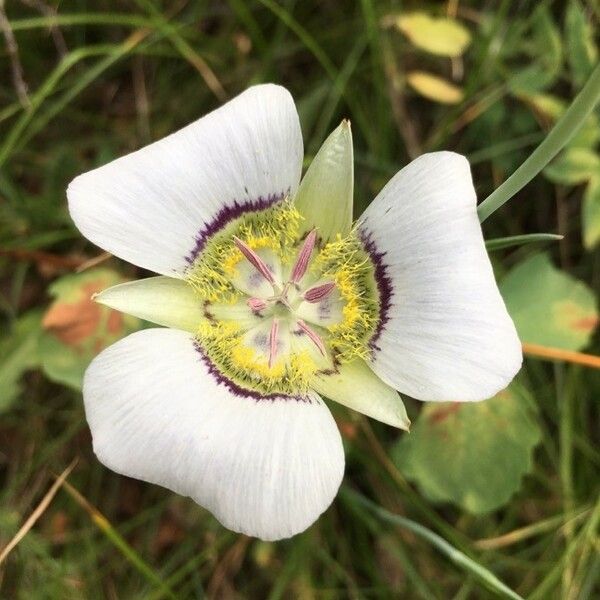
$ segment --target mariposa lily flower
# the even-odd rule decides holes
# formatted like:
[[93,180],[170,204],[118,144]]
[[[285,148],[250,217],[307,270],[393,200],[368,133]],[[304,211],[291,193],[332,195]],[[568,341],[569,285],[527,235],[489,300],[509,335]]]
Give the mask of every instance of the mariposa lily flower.
[[494,280],[476,212],[476,196],[466,158],[446,151],[423,155],[395,175],[353,226],[353,151],[350,124],[345,121],[327,138],[301,182],[303,146],[298,116],[290,93],[275,85],[254,86],[210,114],[166,138],[76,178],[68,188],[69,210],[78,228],[90,240],[113,255],[161,275],[120,285],[98,294],[96,301],[166,327],[137,331],[103,351],[87,369],[82,392],[98,460],[116,472],[161,485],[197,501],[230,529],[267,540],[289,537],[309,527],[331,503],[343,478],[344,456],[341,437],[323,396],[391,425],[407,430],[410,424],[398,392],[433,401],[486,399],[507,385],[521,366],[521,347]]

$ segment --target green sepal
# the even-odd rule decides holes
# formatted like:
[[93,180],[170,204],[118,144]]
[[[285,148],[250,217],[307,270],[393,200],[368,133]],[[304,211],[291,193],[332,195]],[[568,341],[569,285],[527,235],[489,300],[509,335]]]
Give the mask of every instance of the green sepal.
[[322,374],[315,377],[311,383],[311,387],[320,394],[345,406],[389,425],[408,431],[410,427],[410,421],[407,415],[405,407],[398,392],[380,380],[363,359],[356,359],[351,362],[342,364],[337,367],[335,372],[329,375]]
[[203,304],[194,291],[190,284],[184,280],[163,276],[158,276],[125,283],[111,287],[95,295],[93,300],[114,309],[166,327],[197,333],[201,321],[203,317]]
[[344,236],[349,233],[352,222],[353,192],[353,147],[350,121],[344,120],[329,136],[322,145],[301,182],[295,198],[295,206],[305,219],[301,224],[303,231],[308,231],[316,227],[322,240],[325,242],[334,238],[338,233]]

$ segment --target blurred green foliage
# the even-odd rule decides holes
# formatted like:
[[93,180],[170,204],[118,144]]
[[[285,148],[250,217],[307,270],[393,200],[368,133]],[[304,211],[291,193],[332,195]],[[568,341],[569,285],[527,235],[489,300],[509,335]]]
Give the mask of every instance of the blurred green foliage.
[[[66,211],[65,187],[75,175],[158,138],[195,119],[255,82],[272,81],[288,86],[298,103],[308,163],[326,136],[345,116],[352,120],[355,144],[356,216],[396,170],[422,152],[448,148],[469,156],[481,200],[520,165],[562,114],[597,62],[600,9],[595,0],[418,2],[307,0],[96,0],[15,0],[5,3],[4,39],[15,40],[0,46],[0,552],[20,528],[59,473],[77,456],[80,462],[68,479],[86,501],[61,489],[35,525],[0,566],[0,597],[12,598],[276,598],[492,598],[473,571],[447,561],[437,547],[361,508],[352,494],[343,494],[313,528],[293,539],[272,545],[231,534],[192,502],[155,487],[115,475],[100,465],[93,455],[78,388],[85,365],[98,349],[141,324],[119,318],[89,302],[90,283],[105,285],[146,275],[141,270],[104,255],[78,235]],[[489,403],[461,405],[459,409],[406,401],[415,428],[410,436],[331,405],[345,437],[348,485],[388,510],[422,523],[482,567],[489,568],[524,598],[597,598],[600,567],[597,551],[598,480],[598,372],[563,360],[552,363],[529,357],[515,385]],[[498,244],[492,257],[507,305],[525,342],[599,355],[597,297],[600,286],[600,127],[598,110],[545,172],[484,224],[487,239],[551,231],[565,236],[559,243],[542,236],[526,246]]]

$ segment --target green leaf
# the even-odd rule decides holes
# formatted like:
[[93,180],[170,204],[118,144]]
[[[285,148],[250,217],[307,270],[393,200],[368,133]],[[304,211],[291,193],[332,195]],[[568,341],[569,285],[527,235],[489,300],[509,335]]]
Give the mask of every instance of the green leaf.
[[399,16],[396,21],[396,26],[410,41],[416,47],[436,55],[451,57],[457,57],[463,54],[470,43],[471,37],[469,30],[456,20],[449,17],[435,18],[423,12],[416,12]]
[[545,5],[536,10],[533,20],[531,34],[528,39],[530,43],[531,64],[522,69],[509,79],[508,84],[510,90],[517,95],[533,95],[551,86],[559,76],[562,63],[562,45],[560,32],[553,20],[550,10]]
[[551,94],[538,93],[536,94],[522,94],[521,97],[525,102],[532,106],[535,110],[555,122],[566,110],[566,102],[563,100]]
[[586,189],[583,200],[582,217],[582,223],[584,244],[587,249],[590,249],[597,245],[600,240],[600,176],[590,180]]
[[587,20],[584,12],[580,4],[577,0],[572,0],[567,5],[565,24],[565,33],[568,52],[567,57],[573,80],[574,85],[580,87],[590,75],[598,59],[598,49],[595,43],[593,27],[592,23]]
[[597,145],[600,140],[600,124],[597,115],[592,113],[585,122],[582,127],[573,137],[566,147],[571,148],[584,148],[592,151],[595,150]]
[[424,495],[434,502],[452,502],[475,514],[485,513],[503,506],[520,487],[522,477],[531,470],[533,450],[541,438],[539,427],[530,409],[531,401],[522,389],[514,385],[488,401],[475,403],[427,403],[421,412],[410,435],[404,435],[393,451],[393,458],[402,473],[417,484]]
[[553,182],[564,185],[575,185],[583,183],[594,177],[600,176],[600,158],[596,153],[585,148],[576,147],[569,148],[561,154],[545,168],[543,172],[545,176]]
[[422,96],[439,103],[446,104],[458,104],[463,98],[463,92],[460,88],[449,82],[439,77],[423,71],[414,71],[407,74],[406,78],[409,85]]
[[26,371],[37,367],[39,363],[38,346],[41,331],[40,326],[41,316],[39,312],[34,311],[26,314],[18,319],[12,326],[3,331],[0,337],[0,413],[6,411],[18,397],[21,390],[20,379]]
[[139,327],[140,323],[137,318],[117,312],[94,302],[91,296],[124,280],[119,274],[109,269],[97,268],[82,273],[63,276],[50,287],[50,293],[55,299],[45,314],[42,323],[45,332],[40,340],[39,351],[43,370],[50,379],[76,389],[80,389],[84,372],[92,358],[107,346]]
[[600,98],[600,65],[595,69],[583,88],[577,95],[568,108],[542,142],[518,168],[515,172],[490,194],[483,202],[479,204],[477,210],[480,222],[484,222],[487,218],[507,202],[530,181],[565,147],[589,116]]
[[[566,110],[567,106],[565,101],[551,94],[538,93],[536,94],[520,94],[519,98],[532,107],[538,113],[554,122],[558,120]],[[600,138],[600,124],[596,115],[591,113],[582,126],[568,143],[566,148],[585,148],[589,150],[594,150]]]
[[500,283],[500,289],[509,312],[515,323],[520,339],[524,342],[576,351],[587,345],[598,322],[598,315],[595,296],[589,288],[569,275],[555,268],[547,254],[536,254],[515,267]]
[[554,78],[558,76],[562,63],[563,54],[562,49],[561,32],[555,23],[551,11],[547,5],[536,10],[533,21],[533,28],[532,32],[537,49],[536,53],[549,74]]
[[530,96],[538,94],[552,84],[555,78],[553,73],[549,73],[546,67],[540,64],[532,64],[520,70],[510,77],[507,83],[509,89],[515,96]]

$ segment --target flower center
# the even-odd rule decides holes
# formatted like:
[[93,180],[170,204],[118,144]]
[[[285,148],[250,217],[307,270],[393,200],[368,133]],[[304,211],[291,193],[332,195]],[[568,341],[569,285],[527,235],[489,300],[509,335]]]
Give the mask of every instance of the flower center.
[[[235,244],[254,269],[272,288],[274,294],[264,298],[253,296],[247,299],[247,305],[255,314],[270,319],[271,324],[269,333],[268,358],[269,369],[273,367],[281,343],[280,324],[288,328],[288,333],[296,335],[306,335],[324,358],[326,355],[325,344],[319,333],[309,326],[302,317],[304,303],[319,304],[319,311],[314,314],[309,313],[317,325],[323,326],[323,310],[336,313],[333,318],[342,321],[342,312],[339,306],[332,311],[328,298],[336,287],[333,281],[314,282],[306,289],[301,285],[308,269],[317,238],[317,230],[312,230],[306,237],[287,280],[282,286],[271,269],[254,250],[239,238],[234,238]],[[279,264],[281,272],[284,267]]]
[[302,238],[299,234],[301,218],[292,204],[286,201],[263,212],[242,216],[219,232],[190,267],[187,278],[204,303],[204,319],[199,328],[197,345],[220,373],[237,385],[264,394],[298,394],[307,390],[313,377],[320,371],[335,369],[339,363],[368,355],[370,339],[378,324],[379,304],[372,261],[355,234],[323,244],[315,229]]

